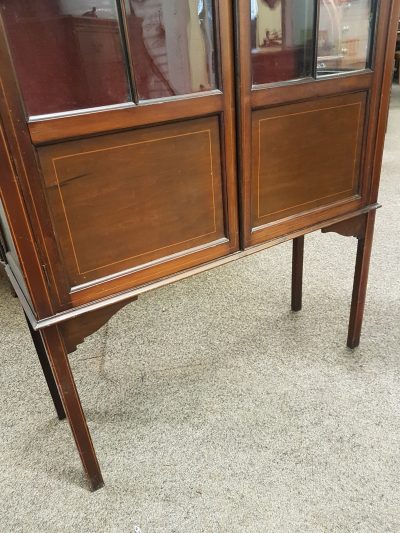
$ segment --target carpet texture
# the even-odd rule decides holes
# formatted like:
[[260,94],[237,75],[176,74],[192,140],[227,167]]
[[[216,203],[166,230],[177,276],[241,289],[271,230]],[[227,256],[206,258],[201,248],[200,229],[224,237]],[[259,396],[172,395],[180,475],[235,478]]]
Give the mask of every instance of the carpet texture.
[[290,242],[254,256],[145,295],[119,313],[70,357],[107,487],[93,494],[87,490],[76,450],[67,422],[58,423],[18,301],[12,298],[3,274],[0,281],[0,532],[180,533],[201,532],[400,532],[400,241],[398,237],[400,202],[400,89],[394,87],[382,178],[381,201],[384,206],[378,214],[361,348],[351,352],[345,346],[357,240],[319,232],[306,237],[304,309],[299,315],[289,312],[291,248]]

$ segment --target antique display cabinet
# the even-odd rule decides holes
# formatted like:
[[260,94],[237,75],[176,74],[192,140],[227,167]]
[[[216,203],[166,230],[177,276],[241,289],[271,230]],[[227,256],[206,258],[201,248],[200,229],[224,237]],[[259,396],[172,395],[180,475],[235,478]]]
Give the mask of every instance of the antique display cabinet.
[[301,309],[304,235],[315,230],[332,231],[359,239],[347,346],[354,348],[359,343],[374,225],[400,1],[394,0],[0,0],[0,57],[1,165],[0,186],[1,258],[25,312],[29,326],[59,418],[67,417],[91,488],[101,488],[103,480],[69,364],[68,354],[123,306],[147,291],[285,241],[293,239],[292,310]]

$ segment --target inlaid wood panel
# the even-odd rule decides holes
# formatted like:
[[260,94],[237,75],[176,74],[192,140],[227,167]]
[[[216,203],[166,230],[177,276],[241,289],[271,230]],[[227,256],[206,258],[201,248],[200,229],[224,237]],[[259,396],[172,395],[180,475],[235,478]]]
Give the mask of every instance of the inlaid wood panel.
[[159,262],[176,258],[180,254],[204,248],[225,238],[224,217],[223,179],[220,156],[220,130],[218,116],[173,124],[146,128],[79,141],[68,142],[44,147],[38,149],[45,185],[47,198],[53,221],[54,231],[66,268],[71,288],[79,285],[129,269],[141,269]]
[[360,192],[360,173],[366,97],[365,93],[354,93],[342,96],[258,110],[253,113],[252,138],[253,153],[252,164],[252,228],[262,226],[355,196]]

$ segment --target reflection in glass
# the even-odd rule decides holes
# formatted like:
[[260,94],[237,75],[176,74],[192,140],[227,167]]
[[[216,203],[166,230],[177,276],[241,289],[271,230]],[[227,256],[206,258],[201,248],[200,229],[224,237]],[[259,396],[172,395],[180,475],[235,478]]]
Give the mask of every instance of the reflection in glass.
[[217,88],[216,75],[213,18],[213,0],[125,0],[129,44],[136,84],[139,96],[142,100],[194,93]]
[[260,84],[277,82],[307,77],[312,75],[314,12],[314,0],[251,0],[251,44],[252,74],[253,84]]
[[320,76],[357,70],[365,69],[368,65],[373,16],[373,0],[354,0],[350,1],[336,0],[320,0],[320,9],[318,39],[318,56],[317,75]]
[[28,115],[38,115],[120,103],[130,99],[115,0],[0,0],[0,4],[18,78]]

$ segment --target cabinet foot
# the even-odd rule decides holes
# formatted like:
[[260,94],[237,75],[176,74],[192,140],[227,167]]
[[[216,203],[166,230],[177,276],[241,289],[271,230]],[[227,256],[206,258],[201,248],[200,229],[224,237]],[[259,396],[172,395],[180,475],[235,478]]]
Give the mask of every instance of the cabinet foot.
[[302,296],[303,274],[304,245],[304,236],[293,239],[292,266],[292,282],[291,305],[292,311],[296,312],[301,310],[302,306]]

